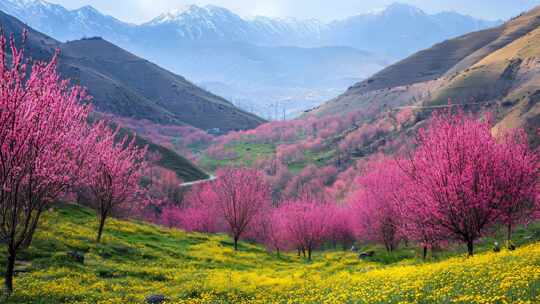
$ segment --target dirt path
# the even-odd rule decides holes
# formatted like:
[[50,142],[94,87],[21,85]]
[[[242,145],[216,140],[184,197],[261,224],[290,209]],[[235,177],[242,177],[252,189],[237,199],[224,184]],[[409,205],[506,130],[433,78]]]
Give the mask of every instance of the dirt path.
[[190,182],[180,184],[180,187],[189,187],[195,185],[204,183],[213,181],[217,178],[216,177],[212,175],[207,179]]

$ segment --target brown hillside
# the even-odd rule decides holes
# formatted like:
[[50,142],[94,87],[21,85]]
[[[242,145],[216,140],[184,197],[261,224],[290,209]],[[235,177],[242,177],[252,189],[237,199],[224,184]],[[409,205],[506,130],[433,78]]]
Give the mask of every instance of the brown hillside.
[[56,49],[60,49],[59,68],[64,77],[69,78],[85,87],[94,98],[93,102],[97,110],[122,116],[148,119],[157,123],[180,124],[189,124],[202,129],[219,128],[223,131],[253,128],[264,121],[260,118],[239,109],[224,99],[195,86],[184,78],[159,67],[152,63],[136,56],[100,38],[87,39],[65,43],[61,43],[28,27],[12,16],[0,12],[0,23],[6,34],[14,34],[19,38],[24,29],[28,30],[28,40],[25,46],[29,55],[37,59],[49,59]]
[[449,98],[455,102],[468,104],[468,109],[485,110],[495,113],[499,121],[495,129],[499,131],[504,128],[521,126],[529,129],[531,135],[536,133],[536,128],[540,127],[539,109],[538,102],[540,98],[540,6],[511,20],[500,27],[473,33],[441,43],[427,50],[418,53],[386,69],[367,80],[354,86],[342,95],[314,110],[308,115],[324,115],[345,113],[361,109],[381,112],[395,109],[401,106],[419,106],[418,112],[429,114],[435,106],[445,105]]

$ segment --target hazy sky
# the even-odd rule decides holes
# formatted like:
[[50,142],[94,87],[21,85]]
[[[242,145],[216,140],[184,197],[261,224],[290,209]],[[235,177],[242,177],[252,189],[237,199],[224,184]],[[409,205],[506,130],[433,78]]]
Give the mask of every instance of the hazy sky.
[[[122,20],[137,23],[149,20],[163,12],[191,4],[203,5],[210,4],[225,7],[243,16],[261,15],[275,17],[317,18],[328,21],[379,9],[397,1],[395,0],[265,0],[48,0],[49,2],[58,3],[71,9],[86,5],[91,5],[103,12]],[[540,0],[398,0],[399,2],[412,4],[428,12],[437,12],[445,10],[455,11],[486,19],[506,19],[515,15],[536,5],[540,5]]]

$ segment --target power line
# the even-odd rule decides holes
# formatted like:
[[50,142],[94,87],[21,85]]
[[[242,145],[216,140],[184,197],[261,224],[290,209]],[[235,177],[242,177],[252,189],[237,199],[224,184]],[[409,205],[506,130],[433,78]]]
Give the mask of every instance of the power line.
[[395,109],[405,109],[409,108],[416,109],[426,109],[435,108],[433,109],[440,108],[447,108],[464,106],[468,105],[472,105],[487,104],[497,102],[495,101],[487,101],[487,102],[467,103],[454,104],[444,105],[424,106],[403,106],[393,108]]

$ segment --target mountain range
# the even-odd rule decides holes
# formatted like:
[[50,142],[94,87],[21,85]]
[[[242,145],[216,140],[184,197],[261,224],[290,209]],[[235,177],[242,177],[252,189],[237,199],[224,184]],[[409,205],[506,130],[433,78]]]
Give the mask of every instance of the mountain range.
[[22,20],[31,26],[61,41],[76,40],[86,37],[99,36],[118,44],[137,44],[137,41],[153,38],[157,39],[166,38],[176,41],[198,43],[246,43],[261,46],[315,47],[334,46],[350,47],[370,52],[382,52],[385,56],[402,57],[440,41],[462,34],[498,25],[502,21],[485,21],[454,12],[443,12],[435,14],[429,14],[411,5],[395,3],[380,12],[362,14],[326,23],[315,19],[303,20],[292,18],[272,18],[261,16],[243,18],[227,9],[211,5],[202,6],[191,5],[164,13],[147,22],[138,25],[127,23],[101,13],[89,5],[73,10],[41,0],[0,0],[0,9]]
[[278,104],[292,116],[329,99],[352,83],[359,81],[380,70],[396,59],[401,58],[435,43],[461,34],[486,28],[501,23],[498,21],[486,21],[452,12],[447,12],[431,15],[411,6],[403,4],[393,4],[380,12],[359,15],[327,23],[316,20],[300,20],[292,18],[273,18],[263,17],[243,18],[227,9],[215,6],[188,6],[183,9],[167,12],[143,24],[130,24],[106,15],[89,6],[73,10],[41,0],[0,0],[0,10],[19,18],[32,27],[60,41],[78,40],[83,37],[99,36],[138,55],[186,77],[211,91],[216,92],[237,104],[262,115],[272,118],[267,112],[272,112]]

